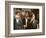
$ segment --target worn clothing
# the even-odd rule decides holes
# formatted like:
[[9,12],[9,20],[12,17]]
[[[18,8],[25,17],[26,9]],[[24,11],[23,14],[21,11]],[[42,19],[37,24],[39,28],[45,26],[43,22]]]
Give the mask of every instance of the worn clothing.
[[18,19],[14,18],[14,29],[24,29],[24,26],[26,22],[24,17],[24,19]]

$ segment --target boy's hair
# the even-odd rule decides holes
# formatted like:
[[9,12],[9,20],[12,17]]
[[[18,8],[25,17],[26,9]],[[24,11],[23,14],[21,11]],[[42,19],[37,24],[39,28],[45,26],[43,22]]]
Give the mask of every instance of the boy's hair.
[[21,13],[21,11],[20,10],[16,10],[15,14]]

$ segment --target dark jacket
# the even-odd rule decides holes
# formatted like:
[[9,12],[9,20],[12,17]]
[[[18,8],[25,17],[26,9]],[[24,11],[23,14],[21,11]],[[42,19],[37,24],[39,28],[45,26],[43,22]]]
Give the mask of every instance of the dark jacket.
[[17,23],[16,18],[14,18],[14,29],[19,29],[20,26],[20,29],[23,25],[22,19],[21,21],[20,19]]

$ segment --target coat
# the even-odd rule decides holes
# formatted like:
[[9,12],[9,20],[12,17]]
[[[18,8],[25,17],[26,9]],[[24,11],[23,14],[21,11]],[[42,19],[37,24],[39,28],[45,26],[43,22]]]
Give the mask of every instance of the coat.
[[14,18],[14,29],[24,29],[25,21],[25,19],[21,19],[20,21],[20,18],[18,22],[17,23],[16,18]]

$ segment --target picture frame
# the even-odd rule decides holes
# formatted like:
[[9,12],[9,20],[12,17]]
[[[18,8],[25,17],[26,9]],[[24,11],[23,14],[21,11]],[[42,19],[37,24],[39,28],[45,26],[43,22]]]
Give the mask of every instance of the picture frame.
[[[12,1],[5,1],[5,36],[8,37],[12,37],[25,36],[31,36],[40,35],[44,35],[45,33],[45,3],[36,3],[28,2],[24,2]],[[40,17],[39,15],[40,19],[40,27],[39,25],[40,29],[36,29],[32,30],[34,29],[29,30],[31,29],[23,30],[15,30],[14,32],[12,25],[13,25],[13,21],[10,21],[14,19],[12,19],[13,17],[13,8],[29,8],[33,9],[33,8],[37,9],[37,8],[41,10],[39,10],[40,12],[39,13]],[[12,14],[11,15],[11,13],[12,13]]]

